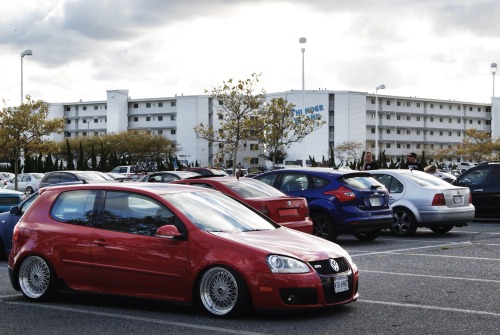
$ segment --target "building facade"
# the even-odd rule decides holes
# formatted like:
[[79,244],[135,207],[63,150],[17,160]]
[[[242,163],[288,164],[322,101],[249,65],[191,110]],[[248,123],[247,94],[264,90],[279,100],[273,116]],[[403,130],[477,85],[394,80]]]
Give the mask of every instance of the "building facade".
[[[500,111],[500,98],[492,99],[493,105],[489,104],[385,95],[350,91],[306,90],[267,93],[266,100],[281,97],[296,105],[293,114],[324,118],[326,124],[305,138],[302,142],[292,144],[284,164],[295,165],[307,165],[312,157],[318,162],[330,158],[331,149],[349,141],[365,143],[366,149],[384,151],[387,157],[396,161],[410,152],[424,153],[430,158],[435,152],[452,149],[462,142],[466,130],[474,128],[479,131],[490,133],[493,138],[500,136],[500,122],[491,109]],[[182,96],[146,99],[130,99],[128,90],[108,90],[107,100],[50,104],[50,117],[60,117],[66,119],[65,133],[53,136],[54,140],[60,141],[67,137],[94,136],[129,131],[143,131],[164,136],[177,143],[179,150],[177,156],[185,164],[198,163],[203,166],[211,166],[224,163],[216,161],[217,144],[211,145],[205,140],[196,138],[193,128],[201,123],[218,127],[220,122],[217,116],[219,102],[206,95]],[[249,141],[243,144],[243,150],[238,152],[238,162],[248,168],[270,165],[261,157],[262,149],[257,141]],[[449,157],[445,159],[457,164],[463,160],[459,157]]]

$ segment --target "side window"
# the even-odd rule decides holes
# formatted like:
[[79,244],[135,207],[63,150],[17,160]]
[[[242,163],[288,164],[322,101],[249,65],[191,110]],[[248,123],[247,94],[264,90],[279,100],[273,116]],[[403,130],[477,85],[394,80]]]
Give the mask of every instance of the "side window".
[[172,175],[166,174],[163,177],[163,178],[162,182],[167,183],[178,179],[178,178]]
[[78,178],[72,174],[68,173],[62,173],[61,176],[60,182],[62,183],[67,182],[71,182],[78,181]]
[[160,175],[152,175],[148,177],[147,181],[150,182],[161,182],[162,180],[162,176]]
[[50,214],[53,219],[67,223],[85,226],[89,226],[94,216],[94,207],[96,200],[98,191],[88,190],[81,190],[79,191],[70,191],[64,192],[59,195],[51,209]]
[[127,233],[151,236],[155,235],[158,228],[164,225],[175,224],[176,220],[174,215],[169,209],[152,199],[138,194],[126,192],[107,192],[104,204],[103,220],[103,224],[102,228],[115,231]]
[[269,185],[273,186],[277,177],[277,174],[271,174],[269,175],[263,176],[256,178],[256,179]]
[[49,183],[59,183],[61,177],[61,173],[59,172],[55,172],[57,173],[52,173],[47,177],[46,181]]
[[483,166],[485,167],[480,167],[472,170],[472,169],[468,170],[461,175],[458,184],[462,186],[476,185],[480,184],[484,184],[488,182],[491,169],[489,166]]
[[213,186],[205,183],[190,183],[189,185],[201,187],[209,189],[216,189]]
[[295,173],[291,173],[293,174],[285,174],[280,187],[280,190],[286,193],[287,192],[299,191],[308,189],[308,180],[307,175],[303,174]]
[[312,179],[312,183],[316,189],[322,188],[326,186],[329,182],[327,179],[324,179],[316,176],[312,176],[311,179]]

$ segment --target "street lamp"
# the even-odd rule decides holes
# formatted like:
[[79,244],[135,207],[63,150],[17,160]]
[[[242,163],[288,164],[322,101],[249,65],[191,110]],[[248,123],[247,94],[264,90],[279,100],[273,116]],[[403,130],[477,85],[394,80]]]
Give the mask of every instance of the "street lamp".
[[375,160],[379,159],[378,158],[379,153],[378,144],[378,98],[378,90],[381,89],[385,89],[385,85],[383,84],[379,85],[381,86],[376,87],[375,104],[376,105],[375,108]]
[[33,54],[31,49],[27,49],[21,53],[21,104],[22,104],[24,100],[23,93],[23,57],[25,56],[29,56],[33,55]]
[[[302,57],[302,112],[305,117],[305,84],[304,65],[304,61],[305,47],[301,47]],[[303,167],[306,167],[306,163],[307,159],[305,157],[305,151],[306,153],[305,146],[305,140],[304,138],[303,149],[303,155],[304,159],[303,162]],[[299,38],[299,43],[301,44],[305,44],[308,40],[304,37],[300,37],[302,38]]]
[[494,99],[495,95],[495,76],[497,69],[497,65],[496,63],[492,63],[491,66],[491,71],[493,78],[493,94],[492,96]]

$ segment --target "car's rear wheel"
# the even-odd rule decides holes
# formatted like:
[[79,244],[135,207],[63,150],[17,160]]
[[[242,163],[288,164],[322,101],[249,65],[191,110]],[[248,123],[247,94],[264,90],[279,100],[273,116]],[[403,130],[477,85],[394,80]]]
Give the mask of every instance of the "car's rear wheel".
[[313,234],[315,235],[331,241],[336,241],[337,236],[333,222],[327,214],[319,212],[311,213],[311,218],[313,222]]
[[32,194],[34,193],[34,189],[31,187],[29,185],[26,189],[26,193],[28,194]]
[[240,276],[232,270],[224,267],[217,266],[208,269],[203,274],[199,283],[199,298],[204,309],[213,316],[218,317],[234,317],[240,315],[245,311],[249,309],[250,299],[246,285]]
[[56,292],[56,281],[55,274],[50,265],[42,258],[38,256],[30,256],[25,259],[22,262],[19,269],[18,278],[19,285],[22,293],[27,299],[34,301],[41,301],[49,298]]
[[376,239],[380,234],[381,233],[381,229],[377,229],[372,231],[366,232],[358,232],[353,235],[358,239],[362,241],[372,241]]
[[410,236],[414,234],[417,228],[416,220],[415,219],[413,213],[409,210],[405,208],[401,207],[397,207],[393,209],[393,213],[395,220],[390,229],[392,233],[398,236]]
[[434,232],[435,233],[440,234],[444,234],[450,231],[454,226],[452,225],[444,225],[442,226],[430,227],[430,230]]

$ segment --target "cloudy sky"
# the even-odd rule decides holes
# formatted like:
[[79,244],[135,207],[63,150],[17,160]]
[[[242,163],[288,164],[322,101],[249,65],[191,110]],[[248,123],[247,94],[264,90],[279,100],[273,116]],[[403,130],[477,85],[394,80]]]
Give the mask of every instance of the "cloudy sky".
[[[377,85],[386,84],[383,94],[490,103],[492,94],[493,78],[490,68],[491,62],[500,63],[500,0],[197,0],[2,0],[0,19],[0,100],[5,100],[8,106],[17,105],[21,99],[21,52],[30,48],[34,55],[24,57],[24,93],[49,102],[62,102],[106,100],[106,89],[128,89],[131,98],[151,98],[201,94],[229,79],[247,79],[253,73],[261,73],[261,85],[268,93],[302,88],[302,58],[301,47],[305,46],[305,89],[349,90],[373,93]],[[299,44],[299,37],[307,37],[307,44]]]

